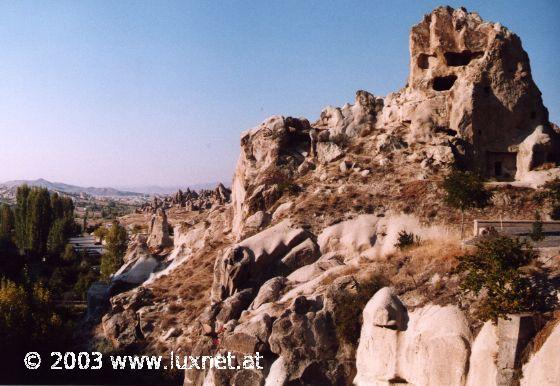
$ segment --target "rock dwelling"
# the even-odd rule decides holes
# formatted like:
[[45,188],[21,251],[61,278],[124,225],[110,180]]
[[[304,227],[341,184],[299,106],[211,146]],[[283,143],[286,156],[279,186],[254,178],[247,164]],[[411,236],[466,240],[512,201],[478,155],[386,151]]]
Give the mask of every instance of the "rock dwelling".
[[[454,164],[484,172],[488,178],[516,181],[498,193],[507,196],[508,216],[518,220],[532,217],[536,208],[530,204],[534,190],[519,185],[535,187],[558,175],[558,128],[550,123],[539,91],[532,79],[529,61],[518,37],[497,23],[490,23],[463,9],[439,7],[412,28],[410,36],[410,73],[406,87],[383,98],[358,90],[354,104],[325,108],[314,124],[303,118],[273,116],[241,135],[241,153],[235,171],[231,195],[187,211],[174,229],[173,251],[156,256],[155,273],[138,288],[111,297],[111,308],[101,321],[104,337],[119,349],[139,348],[157,353],[172,349],[199,355],[262,352],[266,361],[264,370],[222,371],[186,370],[184,385],[386,385],[391,384],[434,385],[551,385],[560,383],[560,369],[546,358],[559,357],[560,327],[558,315],[537,334],[532,316],[517,316],[509,323],[476,325],[472,317],[477,301],[467,301],[458,294],[459,278],[453,271],[453,263],[462,250],[449,228],[458,222],[458,213],[443,205],[441,179]],[[347,341],[340,336],[340,315],[349,303],[340,301],[340,295],[356,296],[372,275],[385,277],[393,288],[380,290],[352,320],[365,319],[359,336]],[[125,260],[131,272],[137,269],[146,277],[152,273],[142,269],[149,248],[138,241],[130,244]],[[394,248],[398,233],[404,229],[422,237],[424,245],[403,254]],[[496,218],[502,209],[491,205],[483,214]],[[156,237],[152,244],[169,243],[169,237]],[[160,210],[158,224],[168,222]],[[152,245],[152,249],[165,251],[164,245]]]

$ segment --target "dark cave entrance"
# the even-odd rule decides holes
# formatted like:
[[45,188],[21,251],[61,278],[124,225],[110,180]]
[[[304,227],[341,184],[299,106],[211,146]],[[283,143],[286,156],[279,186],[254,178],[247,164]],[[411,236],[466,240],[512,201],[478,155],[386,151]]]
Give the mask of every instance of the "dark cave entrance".
[[460,52],[448,52],[444,53],[444,57],[447,65],[450,66],[455,67],[468,65],[472,60],[481,57],[484,53],[479,51],[473,52],[467,50]]
[[457,76],[453,75],[448,75],[450,76],[436,77],[433,79],[432,88],[436,91],[445,91],[451,89],[457,79]]

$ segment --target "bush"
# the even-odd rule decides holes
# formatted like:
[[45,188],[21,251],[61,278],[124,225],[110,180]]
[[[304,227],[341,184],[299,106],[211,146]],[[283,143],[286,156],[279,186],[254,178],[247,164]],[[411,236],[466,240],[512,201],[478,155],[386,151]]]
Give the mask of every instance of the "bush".
[[353,345],[357,344],[360,335],[362,322],[362,312],[367,303],[377,291],[386,285],[386,281],[381,275],[375,275],[366,281],[357,284],[356,293],[345,291],[335,295],[335,312],[334,319],[337,336],[342,340]]
[[480,175],[467,171],[454,170],[444,179],[443,184],[446,195],[444,200],[447,206],[461,210],[461,238],[463,238],[464,228],[464,213],[467,209],[474,208],[482,208],[487,205],[492,197],[492,194],[484,188],[483,180]]
[[407,230],[401,230],[398,235],[398,237],[397,241],[394,245],[396,248],[402,251],[419,244],[421,240],[420,237],[411,232],[409,233],[405,231]]
[[498,318],[507,318],[507,314],[548,310],[557,303],[556,292],[551,286],[546,274],[529,270],[527,266],[536,260],[537,256],[529,243],[504,236],[491,236],[483,239],[477,243],[477,251],[473,255],[469,254],[458,257],[459,263],[457,268],[458,272],[467,274],[462,278],[460,287],[464,294],[482,295],[478,303],[478,309],[475,316],[482,321],[491,320],[495,323]]
[[106,252],[101,256],[100,273],[100,279],[105,282],[109,282],[111,278],[111,275],[115,273],[120,267],[123,263],[123,259],[110,252]]

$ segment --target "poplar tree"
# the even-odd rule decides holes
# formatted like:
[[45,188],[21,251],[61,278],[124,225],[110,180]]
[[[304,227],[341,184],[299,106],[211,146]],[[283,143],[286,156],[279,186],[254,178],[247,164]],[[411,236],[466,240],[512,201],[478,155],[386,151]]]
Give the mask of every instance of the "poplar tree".
[[16,199],[15,222],[15,238],[16,244],[19,250],[22,254],[27,251],[28,241],[28,232],[27,228],[28,220],[28,199],[30,192],[30,188],[26,185],[22,185],[17,188]]

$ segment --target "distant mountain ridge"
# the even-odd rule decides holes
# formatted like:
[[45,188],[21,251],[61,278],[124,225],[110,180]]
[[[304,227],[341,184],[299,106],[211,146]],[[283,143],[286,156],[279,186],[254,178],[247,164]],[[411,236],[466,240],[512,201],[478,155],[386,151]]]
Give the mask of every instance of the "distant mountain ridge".
[[119,190],[111,187],[104,187],[100,188],[96,187],[84,187],[73,185],[57,182],[52,182],[41,178],[34,180],[14,180],[0,183],[0,187],[10,188],[14,188],[21,185],[26,184],[30,186],[35,186],[47,188],[47,189],[60,192],[76,194],[85,193],[94,196],[101,196],[105,197],[112,196],[117,196],[121,197],[130,196],[143,196],[146,194],[136,192]]
[[186,185],[166,186],[153,185],[137,186],[127,186],[117,187],[118,189],[129,190],[140,192],[146,194],[167,195],[172,194],[176,192],[180,189],[184,191],[188,188],[192,190],[198,191],[202,189],[214,189],[220,182],[209,182],[207,183],[203,183]]

